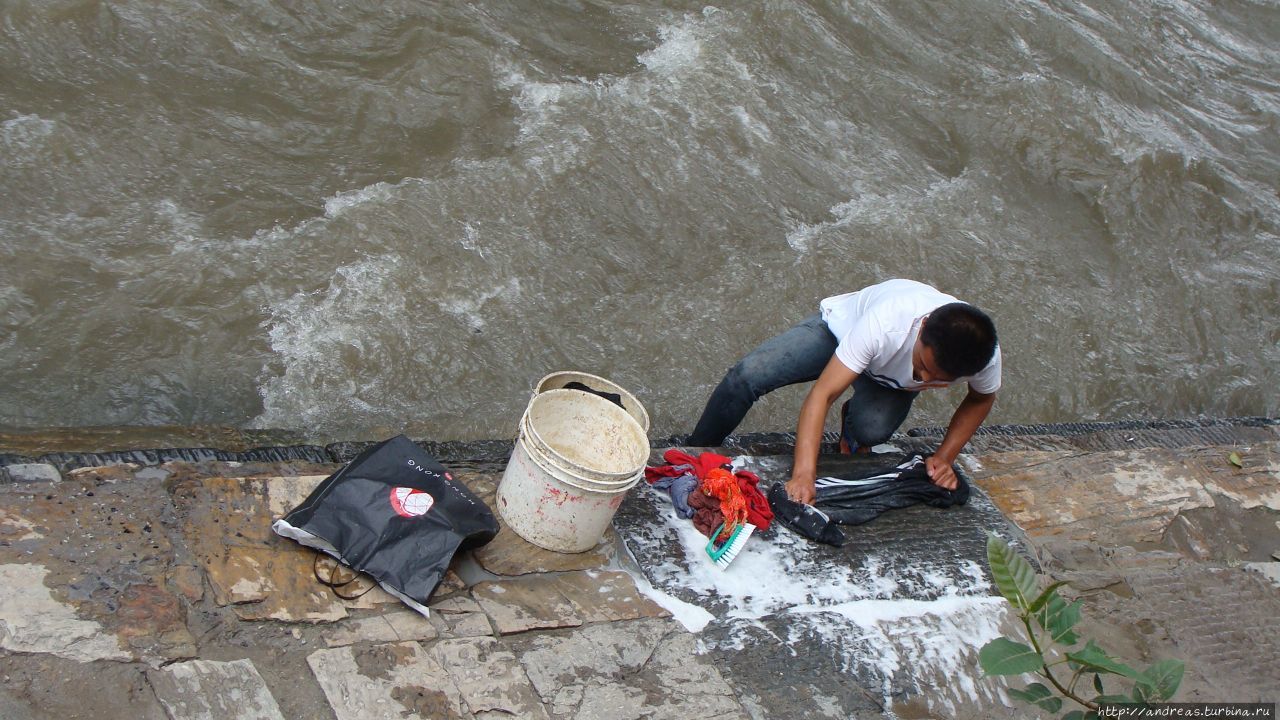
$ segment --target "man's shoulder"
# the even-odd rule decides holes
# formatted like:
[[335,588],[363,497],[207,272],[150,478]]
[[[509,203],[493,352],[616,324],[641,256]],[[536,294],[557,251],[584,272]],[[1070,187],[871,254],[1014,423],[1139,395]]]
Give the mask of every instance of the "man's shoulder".
[[867,288],[874,291],[867,297],[867,310],[892,325],[909,324],[940,306],[956,301],[955,298],[921,282],[903,279],[895,279]]

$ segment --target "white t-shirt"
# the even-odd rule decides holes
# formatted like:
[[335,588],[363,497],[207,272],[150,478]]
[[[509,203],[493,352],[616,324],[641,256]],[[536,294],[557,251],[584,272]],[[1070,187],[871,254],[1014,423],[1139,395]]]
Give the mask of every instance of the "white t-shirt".
[[855,292],[826,298],[820,302],[822,317],[838,341],[835,356],[852,371],[867,376],[879,384],[895,389],[918,390],[966,381],[975,393],[994,394],[1001,386],[1001,354],[999,346],[987,366],[975,375],[958,378],[954,381],[921,383],[913,379],[912,356],[923,318],[936,308],[958,300],[925,284],[905,279],[892,279]]

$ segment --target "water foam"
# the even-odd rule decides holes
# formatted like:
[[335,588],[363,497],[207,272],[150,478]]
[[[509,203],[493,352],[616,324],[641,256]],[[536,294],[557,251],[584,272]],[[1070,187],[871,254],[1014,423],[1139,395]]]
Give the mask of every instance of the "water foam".
[[[691,21],[676,25],[665,25],[659,28],[658,32],[661,42],[652,49],[641,54],[637,59],[651,72],[664,76],[672,76],[696,65],[702,52],[702,43]],[[710,14],[714,9],[710,8],[706,11]]]
[[24,114],[0,123],[0,142],[17,149],[27,149],[40,144],[54,132],[57,127],[57,123],[51,120],[44,119],[35,114]]
[[38,158],[48,145],[50,137],[54,134],[57,128],[57,123],[51,120],[44,119],[34,114],[27,114],[18,116],[0,123],[0,146],[5,149],[5,162],[20,165],[29,165],[39,162]]
[[381,182],[358,189],[338,193],[326,200],[324,204],[324,214],[326,218],[333,219],[337,218],[356,208],[369,204],[388,203],[394,199],[394,193],[397,186],[386,182]]
[[[835,651],[846,671],[878,686],[888,707],[904,684],[926,699],[931,708],[955,709],[962,704],[1007,702],[1002,683],[977,676],[975,657],[979,647],[998,636],[1008,618],[1005,600],[988,595],[991,587],[980,565],[968,559],[947,562],[946,567],[926,561],[910,564],[869,556],[860,567],[814,559],[811,542],[780,526],[768,540],[751,540],[727,569],[717,568],[705,554],[706,539],[688,521],[675,515],[669,504],[662,504],[655,522],[665,527],[657,536],[626,538],[642,558],[670,558],[648,566],[643,573],[630,569],[640,589],[665,607],[692,632],[702,632],[713,621],[725,628],[713,642],[718,651],[740,650],[764,636],[793,651],[817,642]],[[674,535],[682,552],[678,560],[648,545]],[[779,618],[784,618],[785,637],[776,637]],[[715,618],[703,606],[717,609]],[[661,499],[666,495],[645,489]]]

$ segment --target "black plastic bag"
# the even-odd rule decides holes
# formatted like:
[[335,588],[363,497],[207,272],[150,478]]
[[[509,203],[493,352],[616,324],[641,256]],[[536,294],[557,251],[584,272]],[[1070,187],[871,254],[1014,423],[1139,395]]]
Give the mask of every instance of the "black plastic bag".
[[325,479],[303,503],[272,525],[274,532],[329,554],[351,568],[372,576],[383,588],[426,616],[428,599],[443,578],[456,552],[488,543],[500,529],[490,508],[451,476],[443,466],[402,434],[365,450],[339,471]]

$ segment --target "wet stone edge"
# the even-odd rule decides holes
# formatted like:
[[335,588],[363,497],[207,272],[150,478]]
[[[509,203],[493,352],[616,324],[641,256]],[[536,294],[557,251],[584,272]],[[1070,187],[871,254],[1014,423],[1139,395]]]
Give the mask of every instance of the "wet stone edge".
[[[305,444],[258,447],[242,451],[229,451],[208,447],[183,447],[95,452],[53,452],[35,455],[6,452],[0,446],[0,483],[15,481],[8,470],[14,466],[50,466],[63,474],[81,468],[128,464],[155,466],[170,462],[207,462],[344,464],[378,441],[337,441],[326,445]],[[1235,429],[1264,429],[1280,431],[1280,418],[1254,417],[1159,420],[1105,421],[1095,422],[983,426],[975,435],[975,442],[985,438],[1026,438],[1032,442],[1039,437],[1070,438],[1093,434],[1144,431],[1205,431],[1208,440]],[[511,456],[513,440],[450,441],[415,440],[423,450],[444,463],[503,463]],[[725,452],[755,455],[785,455],[794,451],[795,434],[790,432],[756,432],[730,436],[719,449]],[[946,430],[940,427],[922,427],[893,435],[889,442],[905,452],[929,453]],[[686,447],[687,434],[651,439],[652,447]],[[821,448],[822,453],[836,453],[838,433],[824,432]]]

